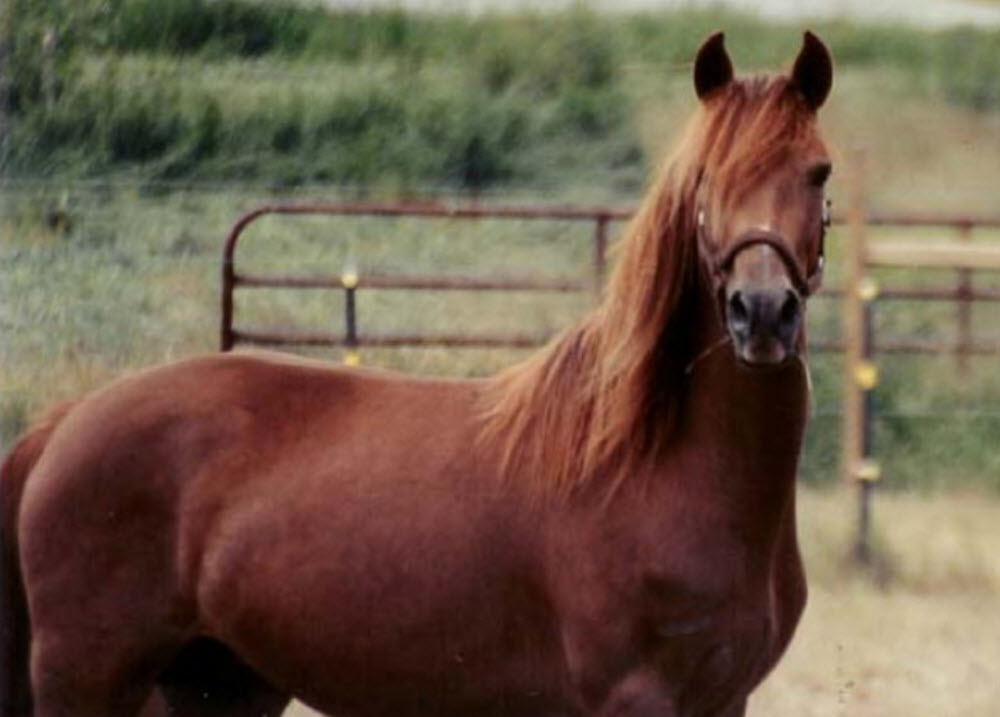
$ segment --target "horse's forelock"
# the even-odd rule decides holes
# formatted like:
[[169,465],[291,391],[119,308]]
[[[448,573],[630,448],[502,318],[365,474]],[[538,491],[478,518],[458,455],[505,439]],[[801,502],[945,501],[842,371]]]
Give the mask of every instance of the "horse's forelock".
[[786,76],[751,78],[735,81],[703,110],[698,141],[689,144],[688,150],[701,158],[701,165],[712,187],[723,201],[737,201],[793,156],[802,151],[813,136],[813,120],[816,115]]

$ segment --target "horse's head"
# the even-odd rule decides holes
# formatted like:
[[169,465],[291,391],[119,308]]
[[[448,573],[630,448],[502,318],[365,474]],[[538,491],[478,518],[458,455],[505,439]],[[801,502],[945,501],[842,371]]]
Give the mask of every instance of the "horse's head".
[[800,343],[805,299],[819,287],[823,268],[823,238],[829,219],[823,188],[831,169],[830,158],[816,128],[815,115],[831,88],[832,64],[828,50],[818,38],[808,32],[789,76],[735,80],[721,32],[703,42],[694,65],[694,83],[702,108],[698,179],[694,205],[699,251],[713,287],[720,314],[738,358],[750,366],[776,365],[793,355]]

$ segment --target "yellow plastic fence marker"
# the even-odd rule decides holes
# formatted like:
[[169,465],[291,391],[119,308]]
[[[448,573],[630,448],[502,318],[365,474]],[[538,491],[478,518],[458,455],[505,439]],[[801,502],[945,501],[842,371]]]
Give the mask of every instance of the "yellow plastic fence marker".
[[873,301],[879,295],[879,287],[877,281],[873,278],[869,276],[865,276],[858,282],[857,293],[859,298],[866,302]]
[[881,468],[878,462],[868,459],[859,461],[856,467],[855,472],[856,479],[860,481],[870,482],[874,482],[879,480],[881,476]]
[[357,287],[359,277],[357,271],[354,269],[349,268],[344,270],[341,276],[342,285],[346,289],[352,289]]
[[862,361],[857,364],[854,373],[855,379],[860,388],[866,390],[870,390],[874,388],[878,381],[878,368],[872,361]]

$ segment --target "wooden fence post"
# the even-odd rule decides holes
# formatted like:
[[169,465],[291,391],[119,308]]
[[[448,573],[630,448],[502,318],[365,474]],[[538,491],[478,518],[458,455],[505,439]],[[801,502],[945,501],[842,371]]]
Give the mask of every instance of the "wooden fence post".
[[874,391],[878,381],[878,371],[874,359],[874,312],[878,289],[876,281],[865,275],[857,288],[857,293],[862,306],[861,358],[853,373],[855,392],[861,396],[861,405],[858,459],[853,472],[858,492],[858,521],[855,554],[856,559],[863,564],[869,564],[872,558],[871,539],[871,499],[873,486],[880,476],[880,464],[873,458],[874,446]]
[[861,459],[863,401],[855,377],[862,360],[863,306],[859,290],[864,273],[865,237],[865,218],[863,178],[863,153],[858,151],[853,157],[849,167],[851,190],[848,209],[848,225],[845,240],[845,271],[843,289],[843,309],[842,313],[844,340],[842,435],[842,476],[845,483],[854,482],[856,469]]
[[845,337],[843,403],[843,474],[845,481],[856,484],[858,493],[858,521],[854,554],[858,562],[871,563],[871,496],[873,484],[880,476],[879,464],[872,459],[873,448],[874,412],[873,392],[878,380],[878,373],[874,358],[874,303],[878,293],[877,283],[867,274],[868,254],[864,197],[864,155],[858,151],[852,164],[850,205],[848,211],[848,235],[844,295],[844,331]]

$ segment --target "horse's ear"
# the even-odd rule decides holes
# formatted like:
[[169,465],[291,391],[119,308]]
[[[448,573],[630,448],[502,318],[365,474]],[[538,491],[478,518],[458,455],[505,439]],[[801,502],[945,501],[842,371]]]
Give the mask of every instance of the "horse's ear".
[[831,56],[825,44],[811,32],[805,31],[802,47],[793,67],[791,78],[793,83],[805,98],[808,104],[813,110],[817,110],[825,101],[831,88],[833,68]]
[[724,45],[724,32],[716,32],[707,38],[700,47],[697,53],[694,65],[694,84],[698,98],[704,100],[716,90],[727,85],[733,79],[733,66]]

